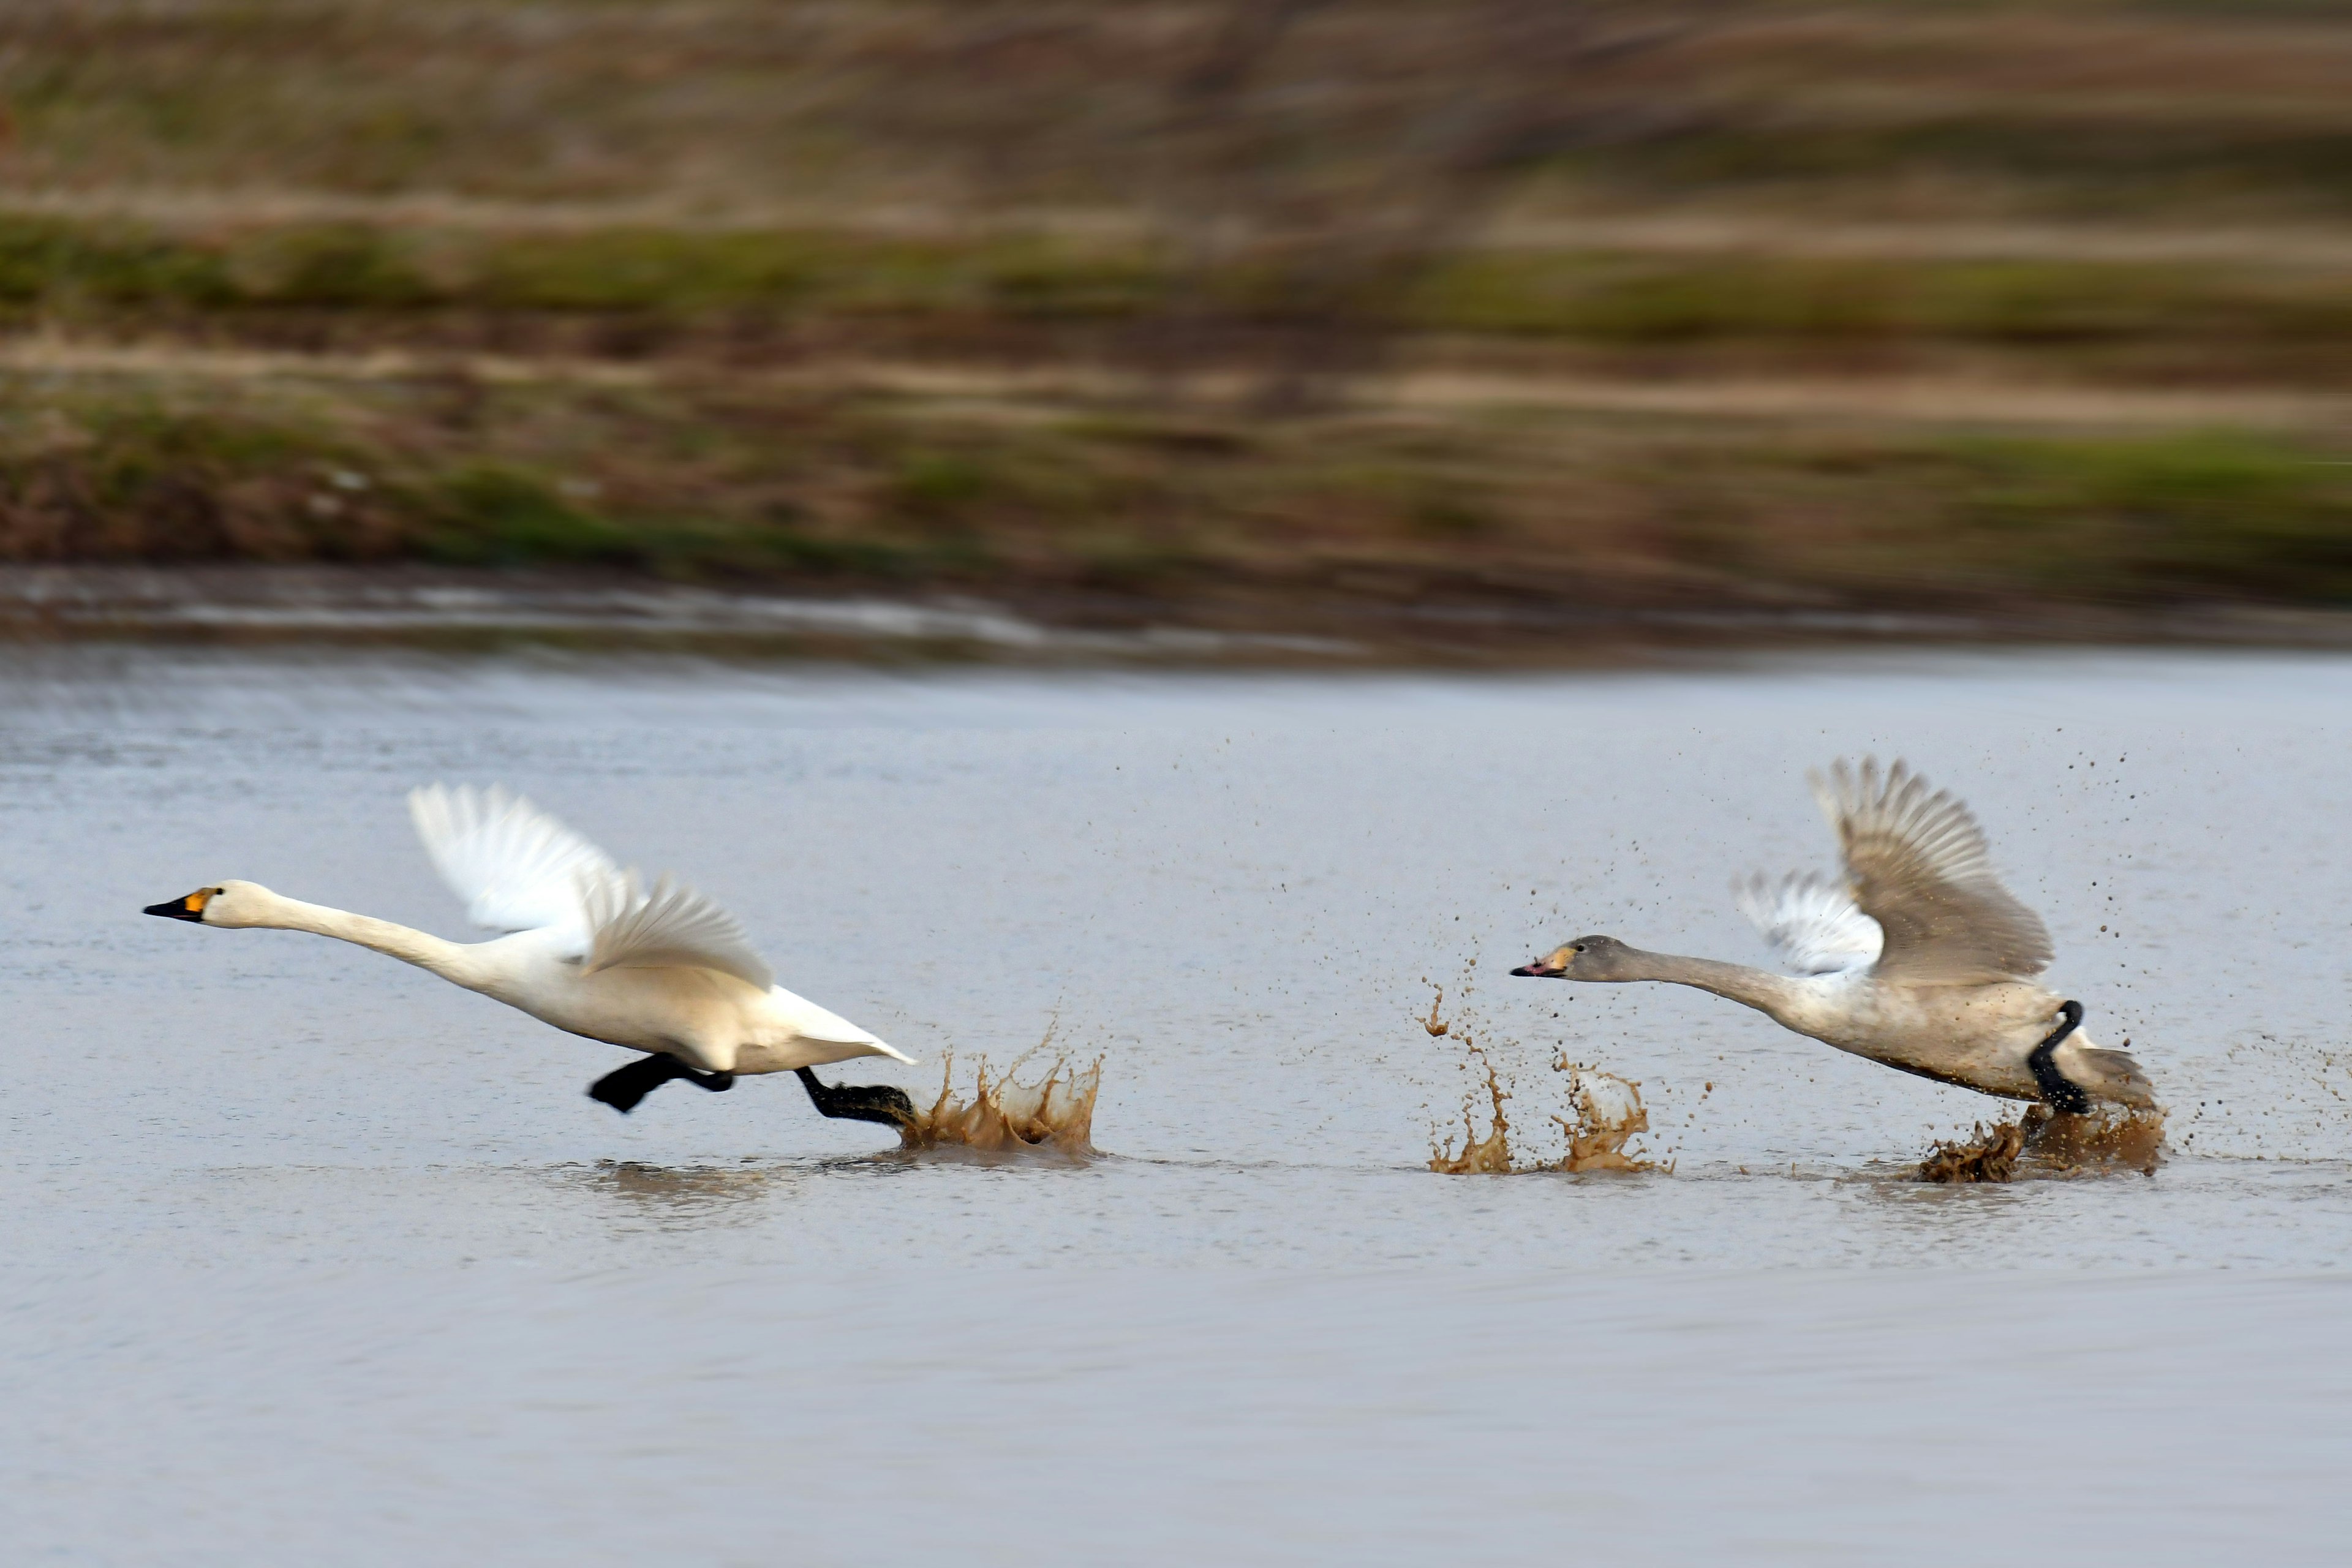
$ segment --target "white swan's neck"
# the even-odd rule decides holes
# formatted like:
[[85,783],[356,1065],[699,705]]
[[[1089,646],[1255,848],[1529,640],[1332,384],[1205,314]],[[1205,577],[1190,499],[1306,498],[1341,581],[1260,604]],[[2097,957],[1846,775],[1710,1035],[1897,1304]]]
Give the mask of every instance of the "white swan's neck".
[[483,979],[475,949],[387,921],[274,895],[267,921],[254,922],[271,928],[306,931],[355,943],[425,969],[462,986],[478,990]]
[[1698,958],[1629,950],[1626,954],[1629,972],[1624,978],[1689,985],[1738,1002],[1783,1021],[1803,996],[1802,986],[1790,977],[1747,966]]

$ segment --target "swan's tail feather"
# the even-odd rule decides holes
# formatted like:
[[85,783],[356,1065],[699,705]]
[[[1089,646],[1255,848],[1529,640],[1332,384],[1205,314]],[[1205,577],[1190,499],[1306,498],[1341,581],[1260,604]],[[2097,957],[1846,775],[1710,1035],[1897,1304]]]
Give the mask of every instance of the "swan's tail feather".
[[2138,1110],[2156,1109],[2152,1085],[2130,1053],[2118,1049],[2083,1045],[2069,1052],[2061,1051],[2066,1078],[2079,1085],[2095,1099]]
[[861,1055],[877,1055],[915,1066],[915,1058],[906,1056],[866,1030],[779,985],[771,988],[770,1000],[792,1036],[805,1040],[854,1048],[822,1058],[830,1062]]

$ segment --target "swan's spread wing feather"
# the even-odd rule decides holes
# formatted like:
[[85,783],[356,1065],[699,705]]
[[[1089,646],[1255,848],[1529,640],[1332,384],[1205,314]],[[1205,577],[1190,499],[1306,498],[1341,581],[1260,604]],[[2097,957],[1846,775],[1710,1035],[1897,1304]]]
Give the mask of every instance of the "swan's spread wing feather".
[[1885,936],[1878,923],[1862,911],[1843,889],[1815,875],[1790,875],[1774,883],[1759,874],[1732,885],[1737,905],[1791,969],[1800,974],[1821,975],[1865,969],[1880,957]]
[[497,786],[483,790],[435,784],[411,792],[411,814],[431,859],[477,924],[499,931],[557,930],[575,938],[569,952],[584,958],[583,973],[616,968],[701,967],[733,974],[764,990],[773,983],[771,973],[732,916],[690,888],[665,877],[649,890],[593,845],[525,800]]
[[1885,940],[1875,975],[1913,984],[1976,984],[2032,975],[2047,967],[2053,954],[2042,921],[2000,885],[1981,828],[1964,805],[1948,793],[1933,790],[1900,760],[1882,773],[1874,759],[1866,759],[1855,769],[1842,761],[1811,779],[1816,797],[1837,834],[1858,909],[1883,927]]
[[691,888],[665,876],[647,890],[635,874],[610,873],[583,877],[581,891],[588,911],[591,939],[583,973],[619,968],[701,967],[732,974],[765,991],[772,984],[772,973],[734,917]]
[[557,928],[581,931],[584,928],[579,879],[614,877],[618,869],[602,851],[526,800],[496,785],[485,790],[434,784],[413,791],[408,798],[413,822],[438,873],[466,906],[468,918],[480,927],[509,931]]

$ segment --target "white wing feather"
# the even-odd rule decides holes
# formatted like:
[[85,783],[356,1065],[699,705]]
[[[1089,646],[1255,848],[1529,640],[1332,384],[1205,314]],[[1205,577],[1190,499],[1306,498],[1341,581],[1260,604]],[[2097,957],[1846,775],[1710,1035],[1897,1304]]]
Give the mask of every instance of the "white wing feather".
[[[635,872],[624,873],[603,851],[524,799],[495,785],[484,790],[436,784],[415,790],[409,798],[412,816],[431,860],[478,925],[505,931],[554,930],[575,933],[584,973],[620,968],[701,967],[732,974],[763,990],[772,986],[772,974],[733,917],[691,888],[665,876],[647,889]],[[835,1020],[856,1037],[855,1026]]]
[[1879,923],[1863,912],[1843,890],[1819,876],[1791,874],[1775,883],[1759,874],[1732,884],[1738,906],[1790,968],[1802,974],[1818,975],[1865,969],[1878,961],[1885,936]]
[[646,890],[635,873],[584,873],[579,885],[592,935],[583,973],[619,968],[700,967],[734,975],[764,991],[773,985],[772,974],[735,918],[696,890],[666,875]]
[[580,879],[616,877],[618,868],[601,850],[521,797],[495,785],[486,790],[435,784],[412,791],[409,799],[412,819],[438,873],[466,906],[468,918],[478,926],[504,931],[566,928],[585,932]]

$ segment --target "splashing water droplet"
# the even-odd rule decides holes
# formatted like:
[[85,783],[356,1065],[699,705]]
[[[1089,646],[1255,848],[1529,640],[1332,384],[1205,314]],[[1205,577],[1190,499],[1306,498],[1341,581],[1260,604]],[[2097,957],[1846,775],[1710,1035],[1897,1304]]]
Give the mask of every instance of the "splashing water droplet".
[[1078,1068],[1058,1056],[1042,1079],[1024,1082],[1015,1077],[1021,1061],[993,1079],[984,1058],[975,1067],[973,1089],[964,1097],[952,1087],[953,1057],[946,1056],[940,1093],[931,1107],[918,1108],[914,1123],[900,1130],[903,1149],[963,1148],[993,1153],[1046,1151],[1081,1159],[1098,1152],[1091,1143],[1091,1124],[1100,1083],[1102,1058]]

